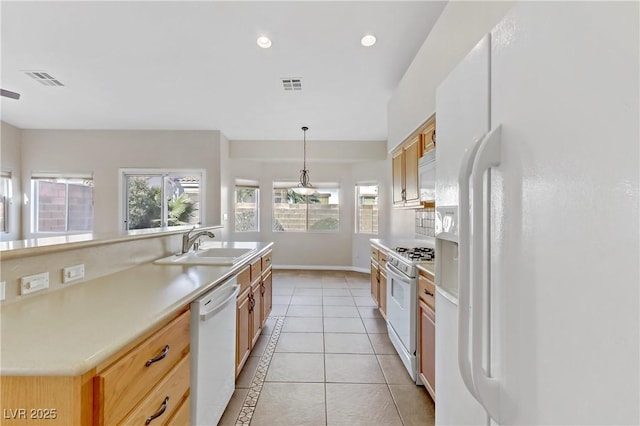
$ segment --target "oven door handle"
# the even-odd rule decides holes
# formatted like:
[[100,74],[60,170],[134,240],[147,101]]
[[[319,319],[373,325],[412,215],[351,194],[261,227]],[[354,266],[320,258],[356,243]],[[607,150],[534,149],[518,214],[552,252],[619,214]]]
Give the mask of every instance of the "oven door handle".
[[394,277],[398,278],[399,280],[410,284],[412,279],[388,262],[387,261],[386,268],[387,272],[394,275]]

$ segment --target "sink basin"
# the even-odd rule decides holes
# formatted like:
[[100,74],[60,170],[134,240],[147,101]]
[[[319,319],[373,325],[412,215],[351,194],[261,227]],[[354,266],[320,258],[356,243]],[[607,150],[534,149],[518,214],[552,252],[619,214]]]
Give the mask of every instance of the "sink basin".
[[252,255],[257,249],[243,248],[214,247],[195,252],[191,252],[181,255],[174,255],[154,261],[154,263],[159,264],[192,265],[232,265],[242,261]]

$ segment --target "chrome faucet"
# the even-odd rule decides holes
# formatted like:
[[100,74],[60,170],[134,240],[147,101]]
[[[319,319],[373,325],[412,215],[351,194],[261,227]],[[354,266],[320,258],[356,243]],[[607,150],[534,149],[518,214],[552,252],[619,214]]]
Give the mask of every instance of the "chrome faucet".
[[197,231],[194,235],[190,236],[191,232],[195,231],[195,225],[192,229],[184,233],[182,237],[182,248],[181,253],[184,254],[188,252],[193,245],[197,242],[200,237],[205,236],[213,239],[216,236],[212,232],[208,231]]

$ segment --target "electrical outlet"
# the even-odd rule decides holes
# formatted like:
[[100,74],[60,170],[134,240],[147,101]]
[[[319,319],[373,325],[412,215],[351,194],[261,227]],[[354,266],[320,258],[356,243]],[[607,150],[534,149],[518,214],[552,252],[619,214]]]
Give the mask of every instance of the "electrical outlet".
[[66,283],[72,281],[78,280],[84,278],[84,264],[80,264],[78,265],[71,266],[63,269],[63,283]]
[[49,272],[44,273],[36,274],[30,276],[22,277],[21,280],[21,295],[25,295],[31,293],[48,288],[49,288]]
[[7,282],[3,281],[1,282],[0,283],[0,301],[5,300],[5,291],[6,283]]

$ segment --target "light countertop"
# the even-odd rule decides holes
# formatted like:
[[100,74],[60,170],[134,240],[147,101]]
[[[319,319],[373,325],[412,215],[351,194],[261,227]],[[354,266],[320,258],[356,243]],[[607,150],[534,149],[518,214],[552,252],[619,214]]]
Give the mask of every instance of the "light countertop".
[[[380,248],[386,251],[393,251],[397,247],[403,246],[408,248],[417,247],[434,247],[434,243],[428,240],[414,239],[399,239],[389,238],[387,239],[370,239],[370,242]],[[435,262],[420,262],[416,266],[435,276]]]
[[[0,315],[1,338],[0,357],[0,374],[5,375],[56,375],[73,376],[85,373],[157,324],[238,272],[249,261],[232,266],[189,266],[145,264],[111,275],[77,284],[64,289],[3,306]],[[265,253],[274,243],[226,243],[225,247],[234,246],[257,248],[256,253],[248,261]]]

